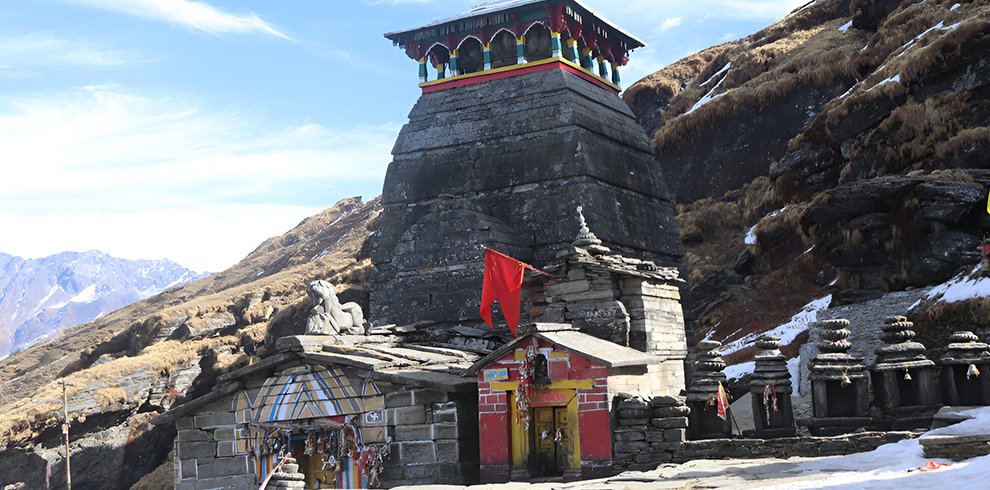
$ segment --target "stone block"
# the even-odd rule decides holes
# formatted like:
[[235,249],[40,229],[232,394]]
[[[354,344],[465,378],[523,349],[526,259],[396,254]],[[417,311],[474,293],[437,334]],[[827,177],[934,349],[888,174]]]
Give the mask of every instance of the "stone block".
[[213,440],[218,441],[232,441],[236,439],[236,435],[237,429],[230,427],[225,428],[217,429],[213,431]]
[[389,422],[392,425],[405,425],[424,424],[426,421],[426,411],[424,406],[410,406],[406,407],[396,408],[391,412],[393,416]]
[[191,416],[187,417],[183,417],[176,421],[175,426],[177,430],[187,429],[191,429],[195,427],[194,422],[194,418]]
[[421,389],[412,392],[414,404],[428,406],[436,403],[445,402],[448,400],[447,393],[433,390]]
[[653,409],[652,416],[655,418],[686,417],[690,415],[690,408],[686,406],[670,406],[668,407],[662,407]]
[[643,431],[644,436],[646,441],[651,442],[662,442],[666,441],[664,434],[664,429],[657,430],[649,430]]
[[429,441],[433,439],[433,426],[429,424],[417,424],[415,425],[399,425],[395,427],[395,441]]
[[211,458],[215,457],[217,448],[215,442],[179,442],[177,446],[177,456],[181,459],[188,459]]
[[178,459],[179,467],[179,479],[184,480],[194,479],[198,478],[197,465],[197,460],[193,459]]
[[650,424],[654,427],[659,428],[688,428],[688,418],[684,417],[672,417],[674,418],[653,419]]
[[618,407],[621,411],[621,409],[647,409],[650,405],[645,401],[639,398],[627,398],[620,402]]
[[209,432],[196,429],[182,429],[177,431],[177,440],[180,442],[205,442],[211,440]]
[[224,441],[216,443],[218,457],[231,457],[237,455],[236,447],[236,443],[233,441]]
[[646,435],[643,431],[639,430],[635,430],[631,431],[615,431],[615,440],[618,441],[628,442],[635,441],[642,441],[646,439]]
[[194,417],[194,424],[196,428],[216,428],[228,426],[234,426],[236,423],[236,418],[234,412],[222,412],[220,413],[205,413]]
[[199,479],[204,480],[212,478],[216,478],[232,476],[248,475],[252,473],[247,456],[238,456],[231,458],[218,458],[198,461],[197,469]]
[[442,403],[434,404],[433,409],[433,419],[435,423],[454,423],[458,422],[458,410],[455,402]]
[[546,294],[550,296],[558,296],[566,294],[572,294],[587,291],[591,288],[591,284],[588,280],[580,280],[570,281],[553,285],[547,288]]
[[412,465],[437,463],[436,448],[434,442],[404,442],[399,444],[399,462],[404,465]]
[[437,423],[433,425],[433,439],[438,440],[457,439],[459,435],[458,425],[455,423]]
[[627,419],[635,419],[650,418],[653,414],[652,410],[648,408],[621,408],[618,412],[620,418]]
[[642,426],[644,427],[650,424],[651,419],[647,418],[641,419],[619,419],[618,422],[620,426]]
[[687,440],[686,433],[686,429],[682,428],[675,428],[671,429],[666,429],[663,431],[665,442],[683,442]]
[[614,452],[621,452],[630,453],[637,452],[644,449],[650,448],[651,444],[647,442],[643,441],[616,441],[613,447]]
[[396,392],[385,393],[385,407],[390,408],[407,407],[413,405],[413,395],[411,391],[400,391]]
[[[196,483],[195,490],[239,489],[252,489],[258,486],[254,475],[249,476],[237,476],[217,478],[201,481]],[[269,486],[270,489],[274,490],[274,487]]]
[[468,443],[456,440],[442,440],[436,442],[436,457],[439,462],[449,462],[456,463],[462,461],[464,455],[467,451],[465,445]]

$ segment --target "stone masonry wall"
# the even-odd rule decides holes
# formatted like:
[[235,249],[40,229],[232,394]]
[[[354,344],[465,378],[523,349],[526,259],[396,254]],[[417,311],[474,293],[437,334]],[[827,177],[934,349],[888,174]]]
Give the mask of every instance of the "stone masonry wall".
[[841,455],[875,450],[879,446],[918,436],[910,432],[870,432],[834,437],[803,437],[772,439],[721,439],[697,441],[686,441],[686,431],[690,410],[681,398],[669,397],[656,397],[648,401],[636,398],[628,399],[615,398],[614,404],[617,408],[616,418],[617,424],[613,433],[614,461],[614,472],[633,471],[650,471],[662,464],[673,463],[677,464],[699,459],[757,458],[763,457],[786,458],[797,456],[810,457]]
[[470,484],[478,481],[479,441],[477,403],[473,397],[453,398],[447,393],[430,390],[416,389],[385,394],[386,416],[392,441],[390,461],[382,478],[383,486],[423,484]]
[[177,436],[175,440],[175,489],[182,490],[224,488],[249,488],[257,485],[254,457],[249,454],[247,442],[247,429],[237,423],[237,419],[231,403],[233,394],[205,406],[194,414],[176,421]]
[[[459,399],[442,392],[391,386],[386,383],[379,383],[385,393],[386,419],[392,443],[389,460],[382,481],[385,486],[404,484],[472,483],[478,480],[478,447],[477,406],[472,395]],[[176,421],[177,435],[175,442],[175,489],[181,490],[228,488],[253,488],[257,486],[256,463],[250,449],[248,428],[245,424],[238,424],[232,401],[233,394],[203,407],[194,414]]]

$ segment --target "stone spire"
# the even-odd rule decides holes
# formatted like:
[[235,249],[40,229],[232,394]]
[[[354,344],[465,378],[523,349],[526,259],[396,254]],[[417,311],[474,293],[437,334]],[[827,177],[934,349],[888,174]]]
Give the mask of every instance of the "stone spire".
[[755,357],[755,370],[750,382],[750,387],[762,389],[766,386],[775,386],[778,390],[790,394],[792,383],[787,365],[787,358],[780,352],[781,341],[779,337],[769,336],[763,336],[757,340],[756,346],[759,350]]
[[877,359],[875,369],[879,371],[934,367],[934,362],[925,357],[926,349],[924,345],[913,341],[916,334],[912,329],[914,324],[908,321],[906,317],[890,317],[885,320],[885,324],[882,328],[881,338],[886,344],[876,349]]
[[945,353],[939,360],[939,364],[948,365],[972,365],[990,362],[990,346],[985,343],[979,342],[979,337],[973,333],[968,331],[957,331],[950,338],[950,342]]
[[703,340],[697,343],[697,351],[694,363],[694,370],[687,396],[687,402],[702,402],[707,403],[718,394],[719,383],[726,384],[726,377],[723,371],[726,365],[722,358],[719,350],[722,345],[719,341]]
[[849,320],[841,319],[823,321],[819,323],[821,341],[817,344],[820,352],[811,362],[810,369],[810,380],[840,381],[843,386],[847,386],[857,379],[864,379],[868,378],[867,369],[862,359],[853,356],[848,353],[852,346],[848,339],[852,332],[848,328],[850,324]]
[[602,245],[603,242],[590,230],[583,212],[583,206],[578,206],[577,209],[580,225],[579,232],[577,238],[572,244],[574,248],[586,250],[593,255],[602,255],[611,253],[610,249]]
[[305,481],[305,475],[299,472],[299,466],[290,453],[286,455],[286,461],[281,466],[277,472],[273,473],[266,488],[269,489],[303,489],[307,488]]

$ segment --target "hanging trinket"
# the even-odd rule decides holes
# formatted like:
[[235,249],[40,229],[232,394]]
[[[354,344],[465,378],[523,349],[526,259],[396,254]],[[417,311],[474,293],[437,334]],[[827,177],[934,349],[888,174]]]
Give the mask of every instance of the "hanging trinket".
[[975,377],[979,377],[981,373],[975,364],[970,364],[968,368],[967,375],[967,379],[970,379],[975,376]]
[[913,378],[911,376],[909,370],[905,369],[905,373],[903,379],[906,381],[912,381]]
[[305,440],[304,450],[303,453],[308,456],[316,455],[316,443],[317,437],[315,432],[309,432]]

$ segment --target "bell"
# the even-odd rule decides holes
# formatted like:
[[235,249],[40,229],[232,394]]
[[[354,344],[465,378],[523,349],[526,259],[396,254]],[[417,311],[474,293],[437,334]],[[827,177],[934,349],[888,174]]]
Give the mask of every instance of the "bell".
[[848,386],[852,385],[852,380],[850,379],[846,373],[843,373],[842,379],[840,381],[840,386],[843,388],[850,387]]
[[967,379],[969,379],[974,376],[979,377],[981,373],[975,364],[970,364],[967,373]]
[[903,379],[906,381],[910,381],[914,378],[911,377],[909,370],[905,370],[905,373]]

